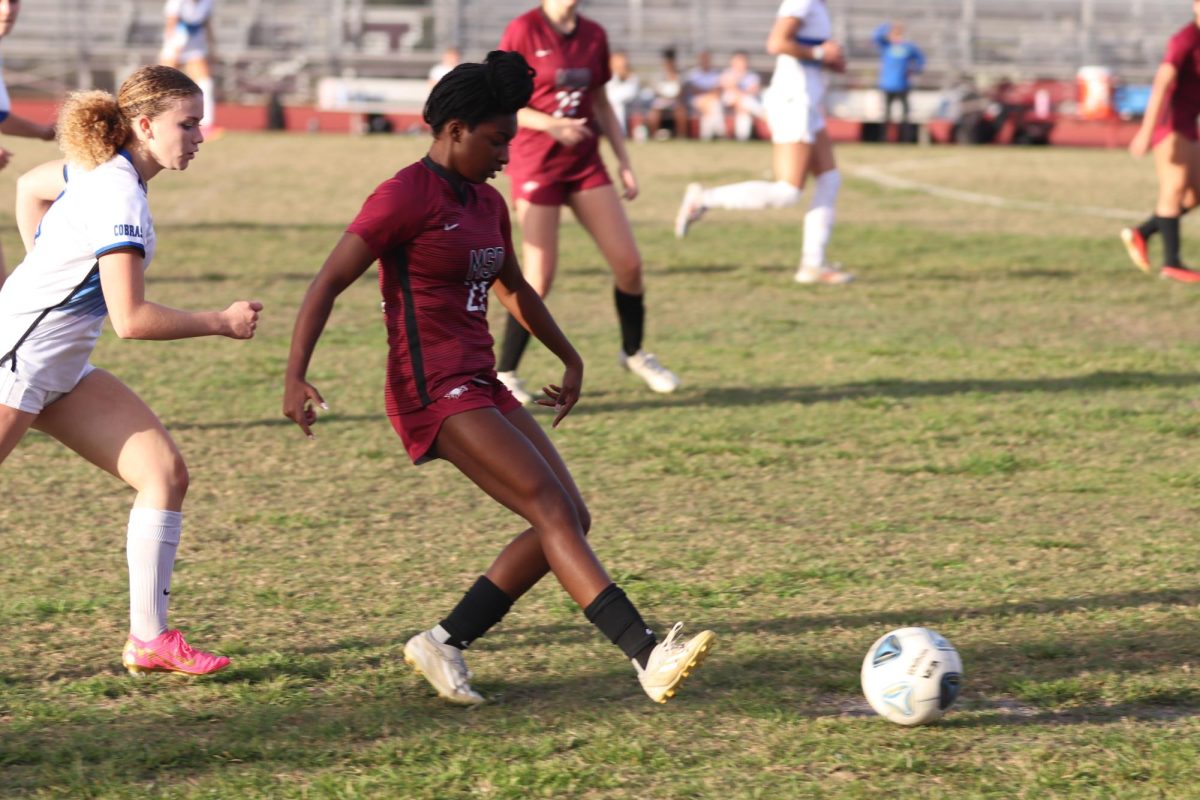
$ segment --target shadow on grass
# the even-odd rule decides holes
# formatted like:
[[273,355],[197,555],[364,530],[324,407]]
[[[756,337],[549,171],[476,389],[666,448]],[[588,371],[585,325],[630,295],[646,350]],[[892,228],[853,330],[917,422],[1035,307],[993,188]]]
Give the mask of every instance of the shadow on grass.
[[[713,619],[705,623],[719,634],[780,635],[802,634],[831,629],[851,629],[864,628],[884,630],[907,625],[939,626],[979,618],[998,618],[1029,615],[1048,615],[1116,609],[1124,609],[1164,604],[1200,607],[1200,588],[1192,590],[1135,591],[1102,595],[1056,598],[974,607],[936,607],[844,614],[794,615],[765,620],[751,620],[723,624]],[[588,624],[565,624],[500,628],[487,635],[490,649],[529,646],[522,640],[583,642],[598,636]]]
[[[280,415],[277,419],[235,420],[202,423],[166,421],[166,427],[173,431],[196,430],[194,431],[258,428],[297,427],[295,422]],[[331,413],[320,416],[317,429],[332,425],[354,424],[366,422],[378,422],[386,426],[387,419],[382,409],[376,414],[343,414]],[[398,438],[397,440],[397,452],[402,453]]]
[[[229,281],[246,282],[246,276],[242,275],[223,273],[204,273],[196,275],[157,275],[153,277],[147,275],[146,284],[186,284],[223,283]],[[311,282],[316,274],[315,271],[306,273],[272,272],[268,277],[268,282]]]
[[924,381],[886,380],[817,386],[718,387],[693,392],[686,390],[660,398],[642,400],[588,403],[586,396],[573,411],[574,415],[641,409],[653,404],[669,407],[739,407],[792,403],[805,405],[876,398],[901,399],[950,396],[968,393],[999,394],[1042,392],[1054,393],[1107,391],[1115,389],[1180,388],[1200,385],[1200,373],[1170,374],[1136,371],[1098,371],[1082,375],[1051,378],[936,380]]
[[672,265],[665,270],[666,273],[671,275],[698,274],[717,274],[737,272],[741,267],[735,265],[713,264],[690,264],[688,265]]
[[[608,394],[602,390],[587,394],[571,413],[575,415],[644,409],[653,405],[668,407],[736,407],[795,403],[804,405],[885,397],[897,399],[946,396],[974,392],[993,394],[1036,392],[1080,392],[1147,388],[1180,388],[1200,385],[1200,374],[1165,374],[1146,372],[1119,372],[1101,371],[1079,376],[1058,378],[994,380],[928,381],[884,380],[825,386],[774,386],[755,388],[716,387],[697,392],[681,391],[675,394],[636,400],[595,400]],[[289,420],[282,417],[200,423],[170,422],[167,427],[174,430],[205,430],[240,429],[295,425]],[[321,416],[321,425],[354,423],[385,419],[381,409],[380,414]],[[540,413],[540,407],[529,407],[532,413]]]

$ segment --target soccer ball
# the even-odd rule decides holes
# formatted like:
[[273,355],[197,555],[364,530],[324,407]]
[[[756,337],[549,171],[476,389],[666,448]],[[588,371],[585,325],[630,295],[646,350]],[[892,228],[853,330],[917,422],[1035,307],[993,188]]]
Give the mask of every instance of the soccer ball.
[[907,627],[894,630],[879,638],[869,649],[862,664],[861,683],[865,697],[876,712],[890,721],[907,726],[926,724],[938,720],[955,701],[959,693],[962,680],[962,662],[952,643],[931,629],[919,627]]

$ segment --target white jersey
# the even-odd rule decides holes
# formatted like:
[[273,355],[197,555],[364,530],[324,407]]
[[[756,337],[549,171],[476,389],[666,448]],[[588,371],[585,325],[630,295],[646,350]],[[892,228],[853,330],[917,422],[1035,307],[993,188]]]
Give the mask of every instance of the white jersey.
[[3,64],[2,57],[0,57],[0,122],[3,122],[9,115],[11,111],[11,103],[6,84],[3,77]]
[[[822,101],[825,91],[825,78],[821,67],[817,62],[802,61],[790,55],[780,54],[777,58],[770,89],[773,94],[791,97],[806,97],[814,104]],[[792,17],[800,20],[801,24],[795,35],[794,41],[805,46],[816,46],[832,38],[832,25],[824,0],[782,0],[777,17]]]
[[212,15],[214,0],[167,0],[164,9],[164,16],[168,18],[176,18],[181,26],[186,26],[191,33],[196,33],[208,20]]
[[43,217],[32,250],[0,288],[0,369],[13,370],[26,382],[44,391],[70,392],[84,373],[108,312],[99,277],[99,257],[120,247],[141,250],[147,267],[154,254],[156,241],[145,188],[127,153],[123,151],[90,172],[71,164],[64,171],[68,184]]

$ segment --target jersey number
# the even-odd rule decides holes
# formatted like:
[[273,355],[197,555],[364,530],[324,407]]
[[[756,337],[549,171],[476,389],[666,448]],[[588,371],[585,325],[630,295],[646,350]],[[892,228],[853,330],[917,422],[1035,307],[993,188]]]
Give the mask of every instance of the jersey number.
[[555,98],[558,105],[552,115],[557,118],[566,117],[574,117],[580,104],[582,95],[582,90],[561,90],[556,93]]
[[475,281],[469,283],[468,300],[467,298],[466,310],[470,312],[487,312],[488,293],[488,283],[485,281]]

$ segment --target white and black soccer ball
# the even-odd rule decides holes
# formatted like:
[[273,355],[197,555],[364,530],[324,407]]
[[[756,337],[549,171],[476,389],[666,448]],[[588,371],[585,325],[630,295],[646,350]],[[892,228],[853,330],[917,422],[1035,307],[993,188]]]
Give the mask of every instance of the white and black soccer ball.
[[880,637],[869,649],[862,664],[861,683],[865,697],[876,712],[890,721],[907,726],[926,724],[937,720],[950,708],[959,695],[963,674],[961,658],[952,644],[933,630],[921,627],[907,627],[894,630]]

